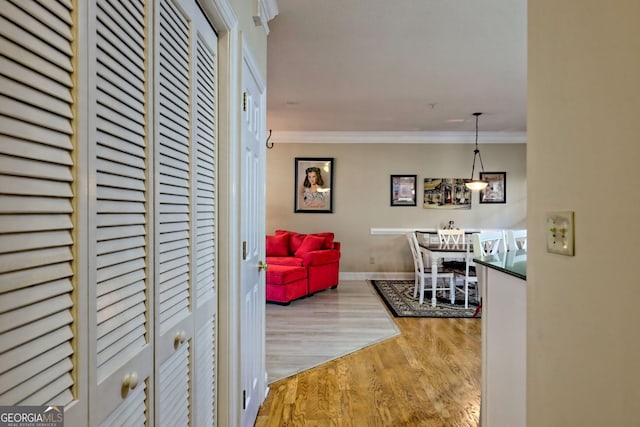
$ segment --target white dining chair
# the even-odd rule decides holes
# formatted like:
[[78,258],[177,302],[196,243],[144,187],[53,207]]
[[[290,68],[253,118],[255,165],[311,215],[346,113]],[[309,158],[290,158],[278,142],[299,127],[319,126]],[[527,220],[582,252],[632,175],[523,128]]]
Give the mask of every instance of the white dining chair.
[[[418,291],[419,293],[419,303],[424,304],[424,292],[426,280],[431,278],[431,272],[426,271],[423,252],[421,251],[417,237],[415,232],[407,232],[406,235],[412,254],[414,266],[414,279],[415,283],[414,288],[414,298],[418,297]],[[432,286],[433,292],[444,291],[448,291],[450,296],[455,295],[455,278],[453,272],[439,272],[437,277],[442,277],[448,280],[448,287],[443,285],[439,287],[436,282],[435,290],[433,284]]]
[[456,291],[462,292],[464,296],[464,302],[465,308],[468,308],[469,298],[469,289],[470,285],[475,285],[477,290],[477,277],[475,271],[475,265],[473,262],[473,255],[471,249],[471,243],[467,237],[467,235],[463,229],[438,229],[437,231],[440,243],[444,245],[466,245],[466,249],[465,256],[463,261],[447,261],[443,262],[443,266],[447,268],[453,269],[454,273],[464,278],[461,288],[458,287],[458,282],[454,279],[456,286]]
[[[444,247],[457,245],[461,245],[465,243],[465,231],[460,229],[437,229],[437,234],[439,243]],[[464,268],[463,261],[460,259],[442,259],[442,267],[448,269],[460,269]]]
[[506,231],[507,235],[507,250],[511,251],[514,250],[527,250],[527,229],[511,229]]
[[[473,256],[474,258],[478,258],[490,255],[495,255],[507,252],[506,237],[504,230],[499,231],[495,231],[476,233],[472,234]],[[483,275],[477,274],[477,288],[479,304],[479,309],[482,304],[481,300],[482,294],[482,290],[485,286]]]

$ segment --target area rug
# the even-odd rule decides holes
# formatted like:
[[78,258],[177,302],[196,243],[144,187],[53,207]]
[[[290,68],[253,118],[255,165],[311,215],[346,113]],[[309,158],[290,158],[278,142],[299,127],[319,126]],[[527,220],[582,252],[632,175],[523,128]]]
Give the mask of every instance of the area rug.
[[371,280],[373,287],[378,293],[391,312],[397,317],[422,317],[445,318],[465,318],[480,317],[480,312],[476,313],[477,305],[475,293],[475,289],[470,289],[469,304],[469,308],[465,309],[464,306],[463,293],[457,294],[455,304],[451,304],[448,298],[438,293],[436,294],[437,302],[436,308],[431,306],[431,290],[425,289],[424,303],[419,305],[419,299],[413,297],[414,289],[414,280]]

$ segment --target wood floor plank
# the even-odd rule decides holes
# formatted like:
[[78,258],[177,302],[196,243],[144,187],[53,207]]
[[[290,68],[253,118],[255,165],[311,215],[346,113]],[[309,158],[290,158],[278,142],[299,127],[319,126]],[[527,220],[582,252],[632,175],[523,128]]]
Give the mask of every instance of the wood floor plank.
[[[480,319],[449,319],[393,318],[400,334],[293,376],[271,383],[269,394],[258,414],[255,426],[405,426],[463,427],[478,426],[481,383],[481,338]],[[288,323],[296,324],[296,318],[289,318]],[[356,282],[363,286],[369,286],[365,281]],[[343,306],[348,312],[349,306]]]

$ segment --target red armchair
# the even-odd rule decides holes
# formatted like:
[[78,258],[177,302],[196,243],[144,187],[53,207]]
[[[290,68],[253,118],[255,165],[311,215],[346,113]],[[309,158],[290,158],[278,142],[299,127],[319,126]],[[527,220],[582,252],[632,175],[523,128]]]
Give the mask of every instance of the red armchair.
[[266,261],[268,265],[301,266],[307,270],[307,294],[310,295],[328,288],[337,288],[339,280],[340,242],[334,241],[334,234],[330,232],[310,234],[304,234],[283,230],[276,230],[275,235],[266,236]]

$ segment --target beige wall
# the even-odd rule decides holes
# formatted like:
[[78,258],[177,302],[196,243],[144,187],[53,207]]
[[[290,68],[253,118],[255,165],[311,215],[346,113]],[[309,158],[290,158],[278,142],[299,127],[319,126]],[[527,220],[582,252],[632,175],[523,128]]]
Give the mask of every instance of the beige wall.
[[[371,228],[438,228],[453,219],[459,228],[526,228],[526,144],[479,144],[486,171],[507,171],[507,204],[478,204],[478,194],[473,195],[471,211],[422,209],[422,193],[418,195],[418,207],[390,207],[390,174],[417,174],[419,184],[426,177],[466,177],[470,175],[473,156],[473,146],[468,144],[291,144],[282,143],[267,151],[267,233],[283,228],[304,232],[334,231],[342,246],[341,272],[412,272],[412,262],[406,239],[403,235],[387,236],[371,235]],[[334,212],[330,214],[293,213],[294,157],[334,157]]]
[[[640,338],[638,301],[639,285],[637,260],[640,234],[640,190],[637,186],[640,161],[640,3],[636,0],[613,0],[605,4],[598,0],[529,0],[528,135],[528,222],[529,228],[527,374],[527,418],[529,427],[572,426],[632,426],[640,423],[635,407],[640,400]],[[554,210],[575,210],[575,257],[547,254],[545,244],[545,213]]]

